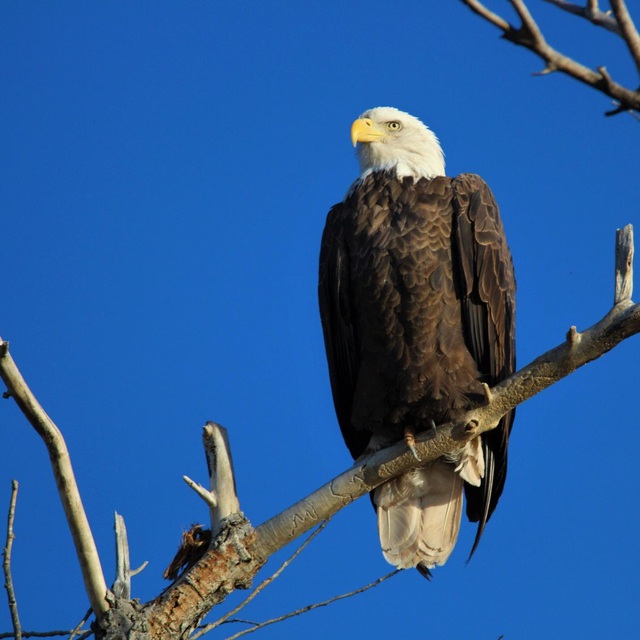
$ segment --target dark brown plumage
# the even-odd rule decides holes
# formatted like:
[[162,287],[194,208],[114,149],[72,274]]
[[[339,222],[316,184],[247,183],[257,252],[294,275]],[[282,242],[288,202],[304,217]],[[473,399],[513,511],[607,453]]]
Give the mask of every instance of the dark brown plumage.
[[[406,426],[419,432],[449,420],[483,399],[483,381],[491,386],[513,372],[515,364],[514,332],[515,284],[512,263],[496,202],[481,177],[467,173],[454,178],[397,178],[394,171],[373,171],[356,183],[344,201],[330,209],[323,236],[320,260],[319,301],[334,402],[342,434],[352,456],[358,459],[370,445],[375,449],[401,440]],[[481,436],[485,470],[478,487],[464,482],[468,518],[478,524],[472,555],[504,488],[507,465],[507,445],[514,414],[505,415],[497,428]],[[445,562],[450,550],[425,561],[415,561],[424,568]],[[437,468],[450,474],[456,464],[444,462]],[[453,523],[448,526],[454,545],[458,527]],[[392,560],[396,566],[414,566],[413,561]]]

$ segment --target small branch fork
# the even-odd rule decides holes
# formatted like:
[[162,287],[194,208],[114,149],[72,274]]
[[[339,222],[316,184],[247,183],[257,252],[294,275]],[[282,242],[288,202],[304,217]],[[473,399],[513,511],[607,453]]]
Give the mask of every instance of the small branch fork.
[[[517,45],[522,46],[532,51],[544,61],[545,69],[535,75],[545,75],[555,71],[559,71],[615,99],[616,108],[604,113],[609,116],[628,111],[637,114],[640,110],[640,90],[631,90],[614,81],[602,65],[595,71],[581,64],[556,50],[547,43],[538,25],[532,16],[523,0],[509,0],[521,22],[520,28],[515,26],[491,10],[478,0],[461,0],[475,13],[501,30],[505,39]],[[625,42],[636,67],[640,72],[640,37],[626,6],[624,0],[610,0],[614,16],[600,10],[597,0],[589,0],[584,7],[560,0],[545,0],[564,10],[588,19],[595,24],[619,35]]]
[[230,448],[227,429],[218,424],[208,421],[203,430],[203,440],[209,473],[210,485],[210,491],[187,476],[183,476],[184,481],[204,500],[210,511],[212,538],[216,537],[221,529],[223,521],[231,515],[240,512],[239,503],[237,496]]

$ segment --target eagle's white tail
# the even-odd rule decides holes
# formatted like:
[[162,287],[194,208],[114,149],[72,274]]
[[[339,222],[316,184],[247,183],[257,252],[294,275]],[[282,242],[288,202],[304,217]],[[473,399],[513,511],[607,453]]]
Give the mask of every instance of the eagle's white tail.
[[475,444],[458,459],[458,466],[443,460],[437,460],[424,467],[415,469],[380,486],[374,491],[374,501],[377,507],[378,529],[384,556],[387,561],[398,568],[410,568],[420,564],[429,568],[444,564],[454,548],[459,533],[463,502],[463,479],[478,485],[484,473],[484,462],[481,449]]

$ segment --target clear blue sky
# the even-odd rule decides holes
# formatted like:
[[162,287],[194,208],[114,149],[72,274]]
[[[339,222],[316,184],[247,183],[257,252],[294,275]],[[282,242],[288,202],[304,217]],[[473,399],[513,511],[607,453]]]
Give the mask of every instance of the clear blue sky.
[[[206,420],[216,420],[230,429],[241,507],[256,526],[351,465],[333,414],[316,300],[317,258],[326,211],[342,197],[358,171],[348,136],[351,120],[368,107],[391,104],[422,118],[441,138],[451,175],[472,170],[488,180],[501,206],[518,277],[518,358],[521,365],[562,341],[571,324],[585,329],[603,316],[612,302],[614,229],[639,220],[638,123],[627,115],[606,119],[609,99],[562,76],[533,77],[542,65],[533,55],[499,39],[498,32],[457,2],[158,2],[5,2],[0,9],[0,194],[2,282],[0,332],[37,396],[65,434],[109,583],[114,577],[113,511],[127,519],[133,564],[150,563],[133,582],[133,595],[147,602],[164,587],[161,575],[189,524],[208,521],[204,504],[182,483],[181,475],[207,480],[199,430]],[[445,640],[631,637],[637,633],[638,572],[637,516],[638,339],[632,340],[520,407],[513,432],[507,488],[474,559],[465,567],[474,527],[466,524],[454,554],[429,585],[414,571],[402,573],[375,590],[259,632],[264,639],[426,636]],[[20,480],[12,570],[24,629],[72,628],[89,607],[43,445],[10,400],[1,403],[0,517],[7,511],[11,477]],[[242,615],[258,621],[366,584],[389,570],[379,551],[374,514],[366,498],[343,510],[298,561]],[[639,81],[620,40],[534,0],[530,4],[551,42],[635,88]],[[0,600],[0,631],[10,630],[8,608]]]

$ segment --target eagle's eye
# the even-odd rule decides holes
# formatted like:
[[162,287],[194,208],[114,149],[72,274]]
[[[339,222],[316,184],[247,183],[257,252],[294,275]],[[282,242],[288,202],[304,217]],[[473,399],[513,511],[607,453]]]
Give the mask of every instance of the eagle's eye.
[[397,131],[401,129],[401,124],[397,121],[391,121],[387,123],[387,128],[392,131]]

